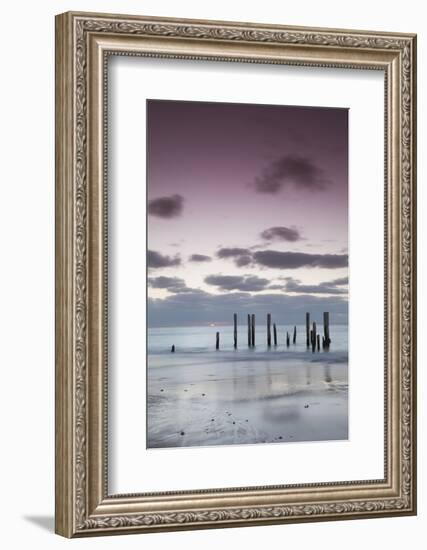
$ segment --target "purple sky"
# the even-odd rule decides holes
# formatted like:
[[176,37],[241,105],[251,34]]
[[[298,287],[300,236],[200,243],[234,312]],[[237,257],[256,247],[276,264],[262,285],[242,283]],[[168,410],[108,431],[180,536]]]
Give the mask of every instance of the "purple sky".
[[[308,304],[336,311],[335,322],[347,322],[348,172],[348,110],[342,109],[149,100],[147,104],[148,178],[149,318],[152,325],[185,324],[228,321],[231,307],[251,307],[261,314],[276,302],[286,308],[286,320],[294,322]],[[184,310],[181,316],[176,310]]]

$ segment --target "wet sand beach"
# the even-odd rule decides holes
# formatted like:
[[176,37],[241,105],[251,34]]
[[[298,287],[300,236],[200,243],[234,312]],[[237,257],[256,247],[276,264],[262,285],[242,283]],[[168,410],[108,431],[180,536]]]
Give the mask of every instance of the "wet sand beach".
[[347,351],[341,351],[313,354],[308,351],[246,351],[186,352],[171,354],[153,354],[149,356],[147,402],[147,448],[159,448],[308,441],[329,440],[344,440],[348,438],[348,376]]

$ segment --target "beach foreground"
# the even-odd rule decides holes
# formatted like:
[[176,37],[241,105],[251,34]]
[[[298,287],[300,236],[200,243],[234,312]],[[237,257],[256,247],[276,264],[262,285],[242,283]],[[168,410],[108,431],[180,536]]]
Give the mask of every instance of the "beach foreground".
[[177,354],[154,354],[149,356],[147,403],[147,448],[157,448],[331,440],[344,440],[348,438],[348,368],[346,352],[330,352],[313,355],[309,352],[214,351],[210,352],[188,352]]

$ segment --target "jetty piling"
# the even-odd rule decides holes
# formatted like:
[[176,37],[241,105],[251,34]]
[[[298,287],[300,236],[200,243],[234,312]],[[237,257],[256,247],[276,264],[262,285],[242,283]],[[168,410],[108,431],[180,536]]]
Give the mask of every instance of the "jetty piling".
[[247,317],[247,322],[248,340],[248,347],[251,347],[251,327],[250,314],[248,314]]
[[316,335],[317,337],[316,330],[316,322],[313,322],[312,337],[312,352],[315,352],[316,346]]
[[252,346],[255,347],[255,314],[252,314],[251,319],[251,326]]
[[171,353],[174,353],[175,351],[175,345],[172,345],[171,349]]
[[329,312],[324,312],[323,315],[324,336],[325,343],[324,347],[327,349],[329,348],[331,340],[330,341],[329,322]]
[[[310,312],[306,312],[305,316],[306,326],[306,343],[308,350],[311,346],[312,352],[329,349],[331,341],[330,334],[330,317],[329,312],[323,312],[323,336],[319,327],[318,333],[316,321],[313,321],[310,327]],[[272,345],[272,331],[273,333],[273,342],[275,348],[278,344],[278,337],[277,324],[272,322],[272,318],[271,313],[267,313],[267,345],[270,349]],[[247,313],[247,336],[248,348],[255,347],[255,314]],[[238,332],[237,321],[238,313],[233,313],[233,333],[234,349],[238,348]],[[292,333],[292,342],[295,346],[297,337],[297,326],[294,325]],[[216,339],[215,344],[216,350],[220,350],[220,332],[216,332]],[[290,348],[291,332],[286,330],[286,346]],[[171,354],[176,352],[176,347],[174,343],[170,350]]]

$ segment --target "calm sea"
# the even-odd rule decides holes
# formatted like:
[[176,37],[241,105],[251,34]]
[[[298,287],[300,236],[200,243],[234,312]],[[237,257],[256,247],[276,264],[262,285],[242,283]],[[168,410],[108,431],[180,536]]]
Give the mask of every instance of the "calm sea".
[[[148,328],[148,355],[154,355],[170,353],[173,344],[177,353],[181,352],[188,353],[199,353],[215,351],[216,332],[220,332],[220,351],[233,351],[233,326],[178,327]],[[306,340],[305,325],[298,325],[296,344],[292,344],[293,326],[277,325],[278,345],[268,350],[267,343],[267,333],[266,326],[256,326],[256,334],[255,338],[256,348],[250,352],[280,351],[306,352]],[[348,352],[348,325],[330,325],[330,332],[331,343],[330,352]],[[238,350],[248,350],[247,326],[240,325],[238,329]],[[288,330],[290,337],[290,347],[286,348],[286,334]],[[323,328],[320,324],[317,329],[322,339]],[[273,329],[272,331],[272,345],[273,343]]]

